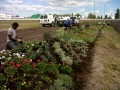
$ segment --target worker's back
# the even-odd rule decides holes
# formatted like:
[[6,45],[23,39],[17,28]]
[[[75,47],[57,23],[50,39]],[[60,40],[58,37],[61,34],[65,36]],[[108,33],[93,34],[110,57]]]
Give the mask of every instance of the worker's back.
[[72,19],[68,19],[63,23],[67,25],[72,24]]

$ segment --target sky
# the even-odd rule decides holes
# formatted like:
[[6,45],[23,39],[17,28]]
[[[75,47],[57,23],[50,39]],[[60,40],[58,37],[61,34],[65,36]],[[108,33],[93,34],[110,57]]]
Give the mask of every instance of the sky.
[[[69,14],[73,13],[74,14],[78,13],[82,15],[83,16],[87,16],[89,12],[90,13],[94,13],[94,11],[96,15],[104,16],[104,7],[105,9],[105,14],[107,14],[109,16],[114,16],[115,13],[117,8],[119,8],[120,10],[120,0],[0,0],[0,13],[6,13],[11,15],[14,16],[18,15],[22,17],[28,17],[34,14],[38,14],[36,13],[43,14],[47,13],[58,14],[64,14],[68,13]],[[95,5],[95,11],[94,8],[94,3]]]

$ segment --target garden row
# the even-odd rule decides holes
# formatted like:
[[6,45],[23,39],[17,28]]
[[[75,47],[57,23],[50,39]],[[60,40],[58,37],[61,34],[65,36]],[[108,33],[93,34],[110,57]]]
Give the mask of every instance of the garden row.
[[73,64],[78,64],[84,62],[81,58],[86,57],[87,57],[87,53],[89,44],[94,42],[96,38],[98,35],[100,26],[92,25],[89,27],[83,27],[85,26],[79,27],[75,27],[74,30],[66,31],[62,29],[57,30],[56,32],[56,36],[55,36],[51,38],[51,37],[50,33],[45,33],[44,36],[44,40],[39,42],[36,41],[32,42],[25,43],[19,46],[15,49],[10,51],[9,50],[5,50],[1,51],[0,58],[0,89],[2,90],[6,89],[10,90],[33,89],[37,90],[40,89],[59,90],[67,90],[72,88],[73,82],[72,77],[69,77],[73,70],[72,67]]

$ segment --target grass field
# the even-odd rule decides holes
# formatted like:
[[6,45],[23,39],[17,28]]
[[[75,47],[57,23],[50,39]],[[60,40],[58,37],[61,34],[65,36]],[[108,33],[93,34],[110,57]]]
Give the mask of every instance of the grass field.
[[17,29],[21,29],[32,28],[36,28],[41,27],[41,24],[39,24],[39,20],[16,20],[18,21],[13,20],[5,21],[7,20],[4,21],[0,21],[0,29],[6,29],[12,26],[10,25],[14,22],[18,22],[19,24],[19,28]]

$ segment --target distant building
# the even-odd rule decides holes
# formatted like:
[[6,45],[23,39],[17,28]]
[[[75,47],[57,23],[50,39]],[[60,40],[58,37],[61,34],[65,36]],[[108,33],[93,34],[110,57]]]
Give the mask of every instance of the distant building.
[[5,19],[10,19],[11,17],[11,15],[2,13],[0,13],[0,18]]

